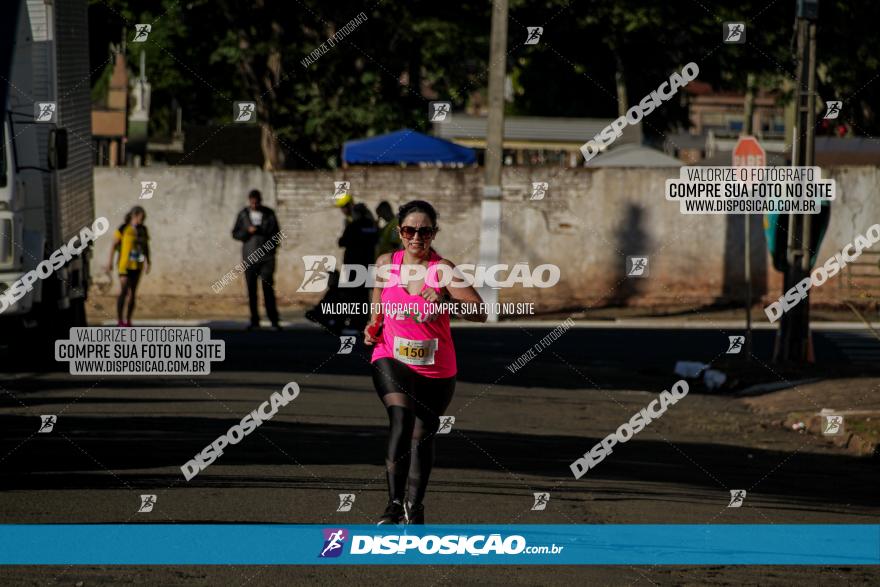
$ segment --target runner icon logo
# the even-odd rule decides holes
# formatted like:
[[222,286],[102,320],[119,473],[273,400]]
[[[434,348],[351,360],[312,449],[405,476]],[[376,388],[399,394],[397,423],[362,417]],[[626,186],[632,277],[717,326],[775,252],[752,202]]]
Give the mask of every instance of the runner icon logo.
[[729,347],[726,352],[728,354],[739,354],[741,351],[744,343],[745,337],[743,336],[729,336]]
[[324,544],[318,558],[325,558],[338,557],[342,554],[344,542],[348,537],[347,531],[343,529],[324,529]]
[[549,187],[549,182],[532,182],[532,194],[529,200],[543,200]]
[[234,123],[251,123],[256,121],[254,114],[255,114],[255,102],[234,102]]
[[151,31],[151,24],[136,24],[135,26],[136,32],[132,42],[146,42]]
[[152,512],[153,508],[156,503],[157,496],[154,494],[145,494],[140,496],[142,502],[138,510],[138,513],[147,513]]
[[38,428],[38,433],[51,433],[58,418],[54,415],[41,415],[41,425],[39,429]]
[[541,511],[545,510],[550,498],[550,494],[545,492],[537,492],[533,494],[534,496],[534,503],[531,509],[533,511]]
[[827,110],[824,116],[825,119],[837,119],[840,112],[842,105],[842,101],[826,101]]
[[730,508],[738,508],[742,506],[746,497],[747,491],[745,490],[730,490],[730,502],[727,507]]
[[648,277],[648,257],[627,256],[627,277]]
[[56,108],[56,102],[38,102],[34,104],[34,117],[36,122],[43,123],[50,123],[55,122]]
[[338,199],[343,197],[349,193],[350,189],[350,181],[334,181],[334,189],[333,200]]
[[431,122],[448,122],[451,118],[451,102],[430,102],[429,107],[429,116]]
[[336,354],[350,354],[353,350],[356,338],[355,336],[340,336],[340,347]]
[[543,32],[543,27],[527,27],[527,32],[528,34],[527,39],[525,42],[526,45],[533,45],[538,43]]
[[351,511],[355,500],[355,494],[339,494],[339,498],[340,502],[336,512],[346,512]]
[[321,292],[326,290],[328,286],[330,273],[335,270],[336,264],[336,260],[334,256],[328,255],[305,255],[303,259],[305,270],[303,281],[297,292]]
[[153,196],[158,184],[154,181],[141,181],[141,193],[138,199],[151,199]]
[[837,415],[823,415],[822,435],[839,435],[843,433],[843,427],[844,421],[843,416]]
[[437,434],[448,434],[452,431],[452,427],[455,422],[455,416],[442,416],[440,419],[440,424],[438,429]]
[[741,22],[724,22],[724,33],[723,42],[729,44],[741,44],[745,43],[746,37],[745,24]]

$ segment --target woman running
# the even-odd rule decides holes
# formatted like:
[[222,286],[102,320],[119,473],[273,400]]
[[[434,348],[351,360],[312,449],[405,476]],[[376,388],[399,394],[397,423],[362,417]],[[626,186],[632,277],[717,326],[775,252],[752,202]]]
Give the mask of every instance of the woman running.
[[[422,504],[434,459],[434,440],[440,421],[453,396],[457,369],[448,312],[430,313],[442,302],[455,302],[471,306],[465,316],[468,320],[486,322],[486,315],[481,307],[482,299],[472,287],[455,277],[450,287],[431,287],[443,283],[442,279],[430,277],[438,271],[430,269],[439,264],[451,273],[455,266],[434,251],[431,244],[438,230],[436,210],[428,203],[416,200],[401,206],[398,212],[399,231],[404,249],[382,255],[377,260],[377,267],[391,266],[387,281],[377,274],[378,284],[372,295],[373,309],[404,305],[418,311],[384,315],[374,311],[365,332],[365,344],[376,345],[372,357],[374,385],[388,413],[390,425],[386,462],[389,502],[378,524],[424,524],[424,508]],[[405,275],[420,269],[422,277],[403,283],[400,279],[402,267]]]
[[[131,326],[132,315],[135,307],[135,300],[136,292],[142,270],[149,274],[150,268],[149,234],[144,224],[146,216],[145,210],[139,206],[135,206],[126,214],[124,223],[114,232],[114,240],[110,253],[110,257],[106,270],[111,273],[115,255],[118,251],[118,268],[121,288],[117,303],[118,326]],[[125,319],[123,319],[123,309],[127,310]]]

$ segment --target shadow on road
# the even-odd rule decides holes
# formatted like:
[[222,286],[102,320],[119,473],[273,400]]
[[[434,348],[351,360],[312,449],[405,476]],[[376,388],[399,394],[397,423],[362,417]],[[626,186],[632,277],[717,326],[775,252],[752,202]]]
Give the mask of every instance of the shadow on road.
[[[189,487],[273,487],[315,484],[315,467],[374,464],[380,477],[387,432],[385,426],[346,426],[324,423],[268,421],[237,445],[231,447],[211,466],[189,483],[184,482],[179,467],[235,423],[229,419],[186,417],[89,417],[65,416],[65,432],[33,436],[34,428],[22,418],[0,417],[0,426],[6,433],[0,444],[0,454],[10,453],[3,465],[1,490],[106,489],[125,487],[122,480],[134,487],[151,487],[177,484]],[[589,490],[596,481],[615,481],[623,492],[634,484],[672,482],[698,489],[748,488],[758,493],[822,503],[876,506],[876,461],[841,456],[744,448],[714,443],[687,443],[637,439],[615,448],[613,453],[568,490]],[[502,467],[517,476],[536,476],[574,482],[568,464],[601,439],[582,436],[521,434],[513,432],[488,432],[464,428],[439,438],[437,467],[497,473]],[[306,469],[286,475],[274,467],[300,465]],[[774,471],[758,482],[754,471]],[[133,471],[142,469],[164,469],[147,474]],[[242,469],[230,475],[229,467]]]

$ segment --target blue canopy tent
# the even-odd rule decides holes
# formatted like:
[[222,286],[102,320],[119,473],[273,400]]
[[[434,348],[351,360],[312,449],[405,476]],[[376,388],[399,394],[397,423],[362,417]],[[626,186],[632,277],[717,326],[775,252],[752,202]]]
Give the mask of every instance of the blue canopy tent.
[[345,164],[416,164],[420,163],[471,164],[476,163],[476,155],[472,149],[458,145],[447,140],[423,134],[410,129],[403,129],[386,134],[358,140],[348,141],[343,146],[342,159]]

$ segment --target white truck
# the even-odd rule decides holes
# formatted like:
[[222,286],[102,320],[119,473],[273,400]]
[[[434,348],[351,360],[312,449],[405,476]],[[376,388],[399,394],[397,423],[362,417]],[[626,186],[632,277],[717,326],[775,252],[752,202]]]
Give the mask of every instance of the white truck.
[[31,271],[94,222],[93,172],[94,150],[92,145],[87,0],[6,0],[0,9],[0,104],[3,113],[0,122],[0,295],[11,292],[31,272],[32,288],[9,303],[0,303],[0,333],[14,333],[20,328],[59,333],[70,326],[85,325],[85,301],[88,290],[90,246],[74,256],[67,255],[65,262],[47,277],[34,280]]

